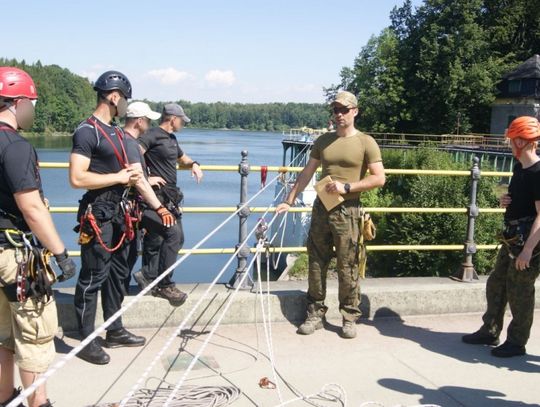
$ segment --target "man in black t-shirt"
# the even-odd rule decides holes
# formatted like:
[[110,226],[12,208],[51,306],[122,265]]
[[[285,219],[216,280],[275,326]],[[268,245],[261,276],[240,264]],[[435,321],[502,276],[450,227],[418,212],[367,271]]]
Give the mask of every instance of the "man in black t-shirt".
[[[7,405],[19,396],[19,391],[14,389],[14,363],[18,366],[22,385],[26,388],[33,384],[55,358],[54,340],[58,327],[56,303],[52,294],[40,296],[29,288],[40,283],[30,276],[25,276],[28,264],[21,270],[18,263],[28,261],[28,254],[24,246],[25,239],[32,241],[33,251],[39,248],[34,238],[44,247],[53,253],[59,267],[63,273],[58,279],[62,281],[74,275],[76,268],[57,232],[44,201],[36,151],[27,140],[18,133],[18,129],[28,130],[32,127],[34,116],[34,104],[37,99],[37,92],[32,78],[24,71],[11,67],[0,67],[0,353],[0,405]],[[52,407],[47,397],[45,384],[41,384],[27,399],[30,407]]]
[[[147,232],[144,239],[143,254],[143,269],[133,274],[135,279],[142,290],[168,269],[176,262],[177,254],[184,242],[184,236],[181,219],[180,207],[183,195],[177,185],[177,164],[191,168],[192,175],[198,183],[202,180],[203,175],[198,162],[193,160],[182,151],[174,134],[180,131],[184,125],[190,121],[180,105],[171,103],[164,106],[159,127],[151,129],[138,138],[139,145],[144,154],[150,178],[156,180],[155,191],[162,204],[174,214],[177,220],[176,224],[169,228],[163,227],[152,211],[145,211],[141,223]],[[172,306],[179,306],[185,302],[187,295],[178,289],[171,278],[173,269],[158,282],[152,291],[153,295],[167,299]]]
[[508,192],[500,198],[501,207],[506,208],[504,219],[505,227],[503,234],[503,244],[498,254],[494,270],[489,276],[486,289],[487,309],[483,317],[483,326],[476,332],[462,337],[463,342],[471,344],[498,345],[507,303],[509,303],[513,318],[508,327],[506,341],[501,345],[491,350],[492,355],[498,357],[510,357],[524,355],[526,351],[525,346],[529,337],[534,315],[535,291],[534,285],[540,271],[540,158],[536,153],[540,132],[540,124],[535,117],[523,116],[515,119],[508,128],[506,135],[510,141],[513,155],[520,161],[514,167]]
[[[168,224],[172,216],[168,210],[163,208],[144,179],[137,144],[126,142],[126,135],[113,122],[114,117],[124,117],[127,109],[127,99],[131,97],[131,83],[121,72],[109,71],[101,75],[94,84],[98,97],[97,107],[92,116],[78,126],[73,136],[73,145],[70,161],[69,175],[71,185],[76,188],[83,188],[88,190],[81,200],[77,217],[79,222],[81,251],[81,268],[74,299],[78,325],[82,339],[94,332],[98,290],[101,290],[104,320],[108,319],[120,309],[125,293],[126,268],[121,266],[128,252],[130,242],[134,237],[134,224],[136,217],[127,198],[130,187],[135,187],[152,209],[157,210],[162,222]],[[125,329],[120,316],[108,326],[105,342],[106,347],[141,346],[146,342],[143,337],[133,335]],[[107,364],[111,359],[95,338],[77,354],[80,358],[94,364]]]

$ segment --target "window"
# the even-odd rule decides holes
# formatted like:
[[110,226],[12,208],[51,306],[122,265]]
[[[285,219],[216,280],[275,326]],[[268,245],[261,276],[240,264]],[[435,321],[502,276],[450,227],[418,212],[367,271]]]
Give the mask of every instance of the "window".
[[510,80],[508,83],[508,92],[511,93],[519,93],[521,90],[521,80]]

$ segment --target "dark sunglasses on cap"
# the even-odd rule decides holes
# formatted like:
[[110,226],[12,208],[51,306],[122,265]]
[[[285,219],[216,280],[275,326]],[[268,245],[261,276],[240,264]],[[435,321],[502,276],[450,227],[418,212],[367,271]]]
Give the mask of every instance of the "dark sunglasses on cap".
[[354,107],[351,108],[343,106],[334,106],[332,109],[333,113],[336,114],[340,114],[340,113],[344,115],[348,113],[349,113],[350,110],[354,109]]

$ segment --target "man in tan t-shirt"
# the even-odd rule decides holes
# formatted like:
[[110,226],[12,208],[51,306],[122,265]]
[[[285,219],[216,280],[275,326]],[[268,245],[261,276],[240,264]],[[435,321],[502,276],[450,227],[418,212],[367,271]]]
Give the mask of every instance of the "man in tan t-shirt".
[[[361,210],[360,193],[383,186],[385,182],[385,174],[379,147],[372,137],[358,131],[354,125],[354,120],[358,113],[357,99],[352,93],[344,91],[339,93],[331,104],[337,131],[325,133],[314,142],[309,161],[298,177],[286,200],[277,206],[276,212],[280,213],[288,211],[295,201],[296,196],[308,185],[318,167],[322,165],[322,177],[330,176],[333,180],[326,185],[326,193],[340,195],[345,199],[342,203],[328,211],[317,197],[314,203],[307,245],[309,264],[308,291],[307,296],[308,304],[306,321],[298,328],[298,333],[308,335],[323,327],[323,318],[327,310],[324,302],[326,295],[326,275],[331,258],[335,255],[337,260],[337,270],[339,278],[339,305],[343,320],[342,337],[353,339],[356,335],[355,321],[360,317],[358,258],[359,218]],[[365,176],[368,169],[370,174]]]

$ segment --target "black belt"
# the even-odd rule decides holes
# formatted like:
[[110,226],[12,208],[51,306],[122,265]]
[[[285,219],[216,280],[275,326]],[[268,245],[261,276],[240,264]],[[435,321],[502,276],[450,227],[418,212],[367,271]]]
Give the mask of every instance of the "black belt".
[[505,225],[510,226],[515,226],[519,225],[523,223],[527,223],[532,222],[534,221],[536,217],[532,216],[528,216],[530,217],[517,218],[519,219],[506,220],[504,221]]

